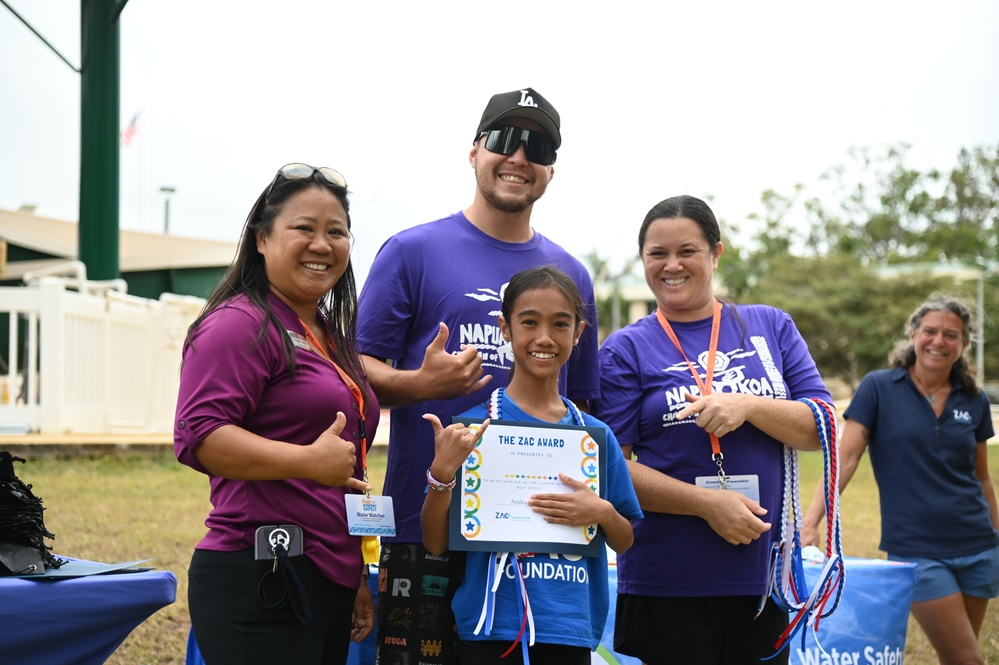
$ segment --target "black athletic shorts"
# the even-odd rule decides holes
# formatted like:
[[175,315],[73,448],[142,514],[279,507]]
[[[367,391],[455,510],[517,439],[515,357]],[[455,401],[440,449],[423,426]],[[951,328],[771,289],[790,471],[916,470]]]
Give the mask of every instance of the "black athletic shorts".
[[[501,657],[512,647],[512,642],[491,640],[479,641],[465,641],[460,642],[462,665],[524,665],[522,645],[517,644],[506,657]],[[535,643],[529,650],[529,660],[531,665],[589,665],[592,661],[590,648],[557,644]]]
[[[614,649],[620,653],[637,657],[649,665],[743,665],[760,662],[775,653],[774,645],[788,624],[788,615],[769,599],[759,617],[754,618],[759,598],[755,596],[658,597],[618,594],[615,622]],[[781,654],[767,661],[765,665],[788,665],[790,652],[786,648]]]

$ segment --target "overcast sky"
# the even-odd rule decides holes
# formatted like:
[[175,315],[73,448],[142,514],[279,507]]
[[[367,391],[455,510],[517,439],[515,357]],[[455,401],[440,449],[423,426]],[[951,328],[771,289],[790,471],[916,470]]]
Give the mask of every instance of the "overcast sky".
[[[534,227],[582,257],[595,249],[620,266],[635,252],[635,234],[646,211],[662,198],[682,193],[711,198],[725,235],[737,234],[765,188],[788,191],[799,182],[811,187],[826,168],[847,162],[847,149],[893,141],[911,142],[914,166],[950,168],[960,147],[999,143],[999,1],[864,2],[550,2],[518,3],[295,0],[130,0],[121,15],[121,127],[138,112],[137,135],[121,152],[121,226],[130,229],[161,233],[164,219],[163,185],[172,187],[170,234],[235,241],[254,199],[284,162],[298,161],[334,167],[349,179],[356,240],[355,269],[362,279],[378,247],[392,232],[464,209],[471,201],[475,179],[466,159],[477,123],[490,94],[532,86],[561,112],[563,143],[547,195],[534,206]],[[78,219],[80,77],[0,5],[0,209],[35,204],[38,214],[66,220]],[[76,66],[80,66],[80,0],[6,0]]]

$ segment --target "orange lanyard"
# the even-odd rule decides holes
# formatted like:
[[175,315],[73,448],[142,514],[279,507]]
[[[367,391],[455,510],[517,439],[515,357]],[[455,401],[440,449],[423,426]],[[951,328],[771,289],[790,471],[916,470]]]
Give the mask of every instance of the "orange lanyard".
[[[715,299],[713,310],[712,321],[705,378],[702,380],[698,372],[683,350],[679,340],[665,315],[657,308],[656,312],[658,321],[677,349],[683,356],[702,396],[710,395],[712,391],[713,376],[719,336],[722,307],[721,303]],[[713,458],[720,467],[723,458],[720,447],[720,442],[717,436],[709,433],[712,447]]]
[[357,402],[359,409],[359,428],[363,475],[363,479],[367,483],[367,474],[366,451],[367,445],[365,425],[365,405],[363,393],[350,376],[335,362],[321,345],[309,327],[300,319],[306,338],[319,353],[333,366],[352,395]]

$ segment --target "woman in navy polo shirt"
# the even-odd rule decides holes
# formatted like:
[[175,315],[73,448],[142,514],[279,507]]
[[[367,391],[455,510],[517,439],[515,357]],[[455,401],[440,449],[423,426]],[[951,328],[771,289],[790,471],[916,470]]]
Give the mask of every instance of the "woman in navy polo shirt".
[[[988,398],[977,385],[965,356],[972,329],[971,309],[956,299],[941,296],[924,301],[908,319],[908,338],[898,344],[889,356],[890,368],[871,372],[862,381],[845,414],[846,422],[840,437],[841,491],[849,482],[865,449],[869,449],[881,503],[881,544],[889,559],[915,562],[918,566],[912,612],[937,652],[941,663],[985,663],[977,642],[989,600],[999,594],[999,515],[987,461],[987,440],[994,435]],[[802,544],[818,544],[818,526],[824,514],[820,488],[803,523]]]

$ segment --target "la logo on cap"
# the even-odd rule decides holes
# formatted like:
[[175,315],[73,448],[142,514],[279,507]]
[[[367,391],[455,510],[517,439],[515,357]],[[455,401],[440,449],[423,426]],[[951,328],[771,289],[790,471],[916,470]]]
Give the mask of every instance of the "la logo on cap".
[[528,90],[520,90],[521,97],[518,102],[518,106],[526,106],[538,108],[538,104],[534,102],[533,97],[531,97]]

